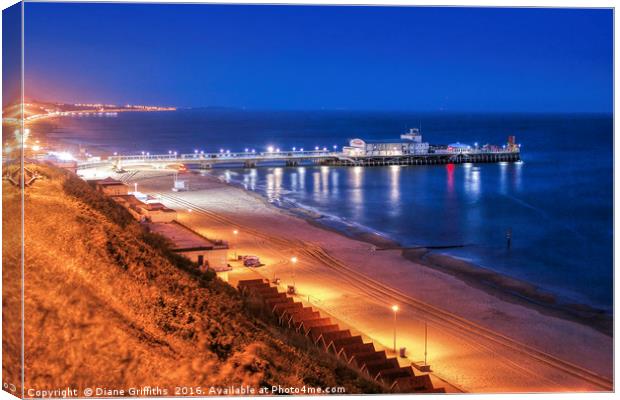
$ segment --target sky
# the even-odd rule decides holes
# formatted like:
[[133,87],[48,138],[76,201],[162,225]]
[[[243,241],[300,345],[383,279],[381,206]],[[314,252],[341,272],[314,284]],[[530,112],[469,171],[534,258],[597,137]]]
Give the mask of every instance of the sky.
[[2,11],[2,27],[3,31],[2,40],[2,99],[3,107],[6,105],[19,103],[21,98],[21,34],[22,30],[21,19],[21,4],[18,3]]
[[270,6],[154,4],[115,4],[25,3],[25,92],[29,98],[52,101],[168,105],[183,107],[219,106],[253,109],[312,110],[320,109],[424,111],[522,112],[612,112],[613,95],[613,15],[610,9],[556,9]]

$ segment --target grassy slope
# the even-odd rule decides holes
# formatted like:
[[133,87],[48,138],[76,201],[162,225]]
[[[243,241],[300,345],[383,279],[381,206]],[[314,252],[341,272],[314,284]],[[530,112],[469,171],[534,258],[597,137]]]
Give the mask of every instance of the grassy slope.
[[329,357],[311,349],[295,346],[275,328],[250,316],[236,292],[218,279],[201,279],[179,267],[179,261],[167,256],[153,237],[145,236],[138,224],[129,221],[123,211],[89,189],[86,184],[48,167],[36,167],[49,178],[39,181],[26,191],[26,293],[25,302],[26,316],[25,339],[26,387],[49,388],[69,385],[80,388],[98,386],[125,388],[137,385],[158,385],[171,388],[178,385],[269,385],[298,386],[302,385],[345,386],[348,393],[372,391],[378,389],[346,368],[340,367]]
[[[3,230],[2,241],[2,292],[3,296],[2,307],[2,373],[3,381],[9,384],[15,385],[16,392],[20,393],[21,389],[21,287],[20,277],[21,273],[21,196],[19,190],[7,182],[3,181],[2,214],[2,226]],[[3,174],[7,171],[3,164]]]

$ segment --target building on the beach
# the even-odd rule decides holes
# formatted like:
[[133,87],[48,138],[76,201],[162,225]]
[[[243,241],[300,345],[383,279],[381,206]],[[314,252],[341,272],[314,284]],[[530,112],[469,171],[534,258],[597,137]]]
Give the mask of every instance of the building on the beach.
[[422,136],[418,128],[411,128],[408,132],[400,136],[400,140],[396,139],[380,140],[365,140],[357,138],[350,141],[348,146],[343,147],[343,152],[347,155],[356,157],[363,156],[391,156],[414,155],[419,155],[428,154],[429,150],[429,143],[422,141]]
[[124,195],[115,195],[111,196],[112,199],[127,209],[134,218],[139,221],[150,222],[171,222],[177,220],[177,214],[176,210],[171,209],[160,203],[150,203],[144,202],[132,194],[126,194]]
[[187,227],[177,222],[167,222],[163,223],[150,223],[146,225],[152,232],[157,233],[167,238],[172,244],[171,250],[183,255],[198,264],[200,269],[204,271],[208,268],[218,271],[225,271],[230,269],[228,265],[228,244],[220,240],[211,240],[201,235]]
[[177,216],[176,210],[171,209],[167,207],[160,203],[146,203],[145,211],[149,218],[151,222],[171,222],[176,220]]
[[94,181],[95,187],[98,191],[106,195],[111,196],[127,195],[129,192],[129,188],[127,184],[118,180],[109,177],[101,180]]

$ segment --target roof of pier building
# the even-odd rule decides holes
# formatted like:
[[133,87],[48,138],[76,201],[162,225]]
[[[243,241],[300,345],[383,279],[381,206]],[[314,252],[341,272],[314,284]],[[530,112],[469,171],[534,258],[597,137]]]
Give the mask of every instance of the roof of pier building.
[[453,143],[448,145],[448,147],[457,148],[465,149],[469,149],[473,146],[470,145],[458,142],[457,143]]

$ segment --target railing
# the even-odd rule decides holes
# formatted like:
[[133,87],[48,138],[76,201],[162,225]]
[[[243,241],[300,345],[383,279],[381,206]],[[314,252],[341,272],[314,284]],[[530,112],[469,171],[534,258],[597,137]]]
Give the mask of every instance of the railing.
[[312,151],[301,151],[257,152],[238,152],[232,153],[228,152],[214,153],[166,154],[159,154],[153,155],[149,154],[129,155],[118,155],[110,156],[106,159],[111,162],[118,161],[202,161],[225,160],[272,160],[300,158],[337,157],[343,153],[319,150]]

